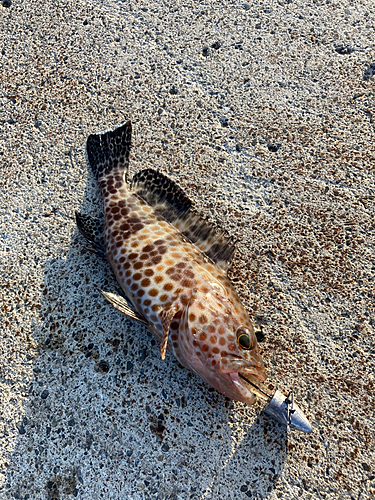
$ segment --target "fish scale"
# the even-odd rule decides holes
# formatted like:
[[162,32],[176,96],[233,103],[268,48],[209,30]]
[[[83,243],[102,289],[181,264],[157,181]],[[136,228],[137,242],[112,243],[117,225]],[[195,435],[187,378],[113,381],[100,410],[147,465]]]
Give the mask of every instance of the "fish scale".
[[125,294],[130,298],[136,309],[153,327],[154,332],[162,336],[166,312],[172,310],[176,313],[184,307],[190,299],[192,286],[195,284],[193,267],[189,263],[190,258],[199,258],[199,252],[191,248],[179,238],[179,233],[155,213],[151,215],[152,210],[141,200],[124,187],[115,194],[111,194],[105,186],[103,189],[106,218],[105,229],[105,236],[108,259]]
[[[161,356],[164,360],[167,347],[182,365],[196,373],[209,384],[230,398],[250,404],[255,403],[256,395],[274,400],[258,387],[265,379],[265,372],[252,323],[226,274],[234,249],[224,237],[216,232],[191,211],[191,202],[176,184],[159,172],[147,169],[135,175],[130,185],[127,181],[132,124],[128,121],[116,129],[89,136],[86,149],[88,162],[97,178],[103,197],[105,219],[104,228],[105,254],[127,299],[108,292],[101,292],[114,306],[128,316],[146,325],[160,343]],[[88,216],[77,214],[77,223],[80,230],[100,254],[102,246],[101,223]]]

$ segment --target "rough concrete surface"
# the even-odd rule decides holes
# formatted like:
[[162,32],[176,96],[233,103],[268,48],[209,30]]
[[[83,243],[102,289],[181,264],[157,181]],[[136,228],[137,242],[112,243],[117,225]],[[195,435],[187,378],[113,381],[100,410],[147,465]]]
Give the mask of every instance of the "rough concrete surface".
[[[374,78],[375,69],[374,6],[372,0],[202,1],[86,0],[2,1],[0,48],[0,187],[1,302],[0,385],[0,499],[245,499],[296,499],[363,500],[375,497],[374,336],[375,133]],[[88,134],[115,126],[130,118],[135,126],[130,172],[153,166],[175,179],[209,221],[236,239],[238,248],[230,275],[246,306],[263,328],[265,339],[261,346],[271,382],[285,392],[291,389],[313,425],[314,434],[286,433],[285,428],[261,413],[262,405],[251,407],[231,402],[183,368],[168,354],[164,363],[150,334],[105,303],[97,288],[116,292],[116,284],[107,263],[88,252],[75,226],[74,210],[98,215],[101,209],[100,193],[85,161],[84,148]]]

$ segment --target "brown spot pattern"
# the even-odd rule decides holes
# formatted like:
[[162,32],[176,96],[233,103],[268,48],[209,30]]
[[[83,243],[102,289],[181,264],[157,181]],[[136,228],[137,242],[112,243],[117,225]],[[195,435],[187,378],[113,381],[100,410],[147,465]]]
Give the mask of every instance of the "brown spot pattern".
[[[171,337],[170,346],[174,348],[176,354],[181,346],[181,342],[192,343],[197,357],[204,355],[211,367],[216,365],[220,356],[227,363],[227,354],[235,352],[236,344],[228,339],[227,324],[230,318],[230,311],[226,312],[226,318],[221,311],[220,321],[213,317],[211,309],[207,309],[207,301],[211,301],[211,280],[219,280],[223,283],[222,287],[227,287],[228,281],[221,271],[210,263],[206,262],[199,252],[186,240],[180,240],[174,228],[155,215],[150,207],[144,205],[142,201],[129,193],[122,180],[122,176],[117,174],[106,177],[105,183],[101,178],[101,186],[105,194],[106,234],[107,252],[118,279],[128,297],[133,297],[133,301],[155,330],[161,332],[163,323],[163,311],[172,308],[177,302],[179,309],[170,325]],[[203,299],[194,302],[194,312],[184,313],[183,320],[179,319],[189,305],[192,289],[198,289]],[[230,308],[242,319],[246,319],[240,324],[245,324],[247,317],[234,293]],[[188,330],[189,326],[194,337],[191,341],[181,337],[183,331]],[[217,311],[222,306],[218,302]]]

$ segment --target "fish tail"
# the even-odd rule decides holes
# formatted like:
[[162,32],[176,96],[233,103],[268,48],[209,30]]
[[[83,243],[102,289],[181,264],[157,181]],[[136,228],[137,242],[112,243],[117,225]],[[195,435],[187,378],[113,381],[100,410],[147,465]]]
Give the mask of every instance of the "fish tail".
[[109,130],[95,134],[90,135],[87,140],[86,149],[87,160],[91,167],[95,176],[98,180],[102,177],[110,173],[118,172],[125,175],[126,179],[129,163],[129,156],[131,144],[131,138],[132,128],[131,121],[129,120],[113,130]]

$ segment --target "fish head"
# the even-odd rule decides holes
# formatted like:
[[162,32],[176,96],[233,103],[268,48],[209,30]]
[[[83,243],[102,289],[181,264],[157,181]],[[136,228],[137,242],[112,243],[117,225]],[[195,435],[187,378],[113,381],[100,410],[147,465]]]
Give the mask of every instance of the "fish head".
[[214,293],[202,293],[195,291],[194,296],[188,307],[187,320],[185,324],[185,341],[190,342],[192,357],[195,361],[191,367],[195,371],[212,386],[231,399],[241,401],[248,404],[254,404],[256,398],[251,391],[251,385],[245,381],[249,380],[253,383],[265,381],[266,375],[254,329],[246,312],[243,308],[240,312],[238,303],[234,304],[227,298],[219,296]]

